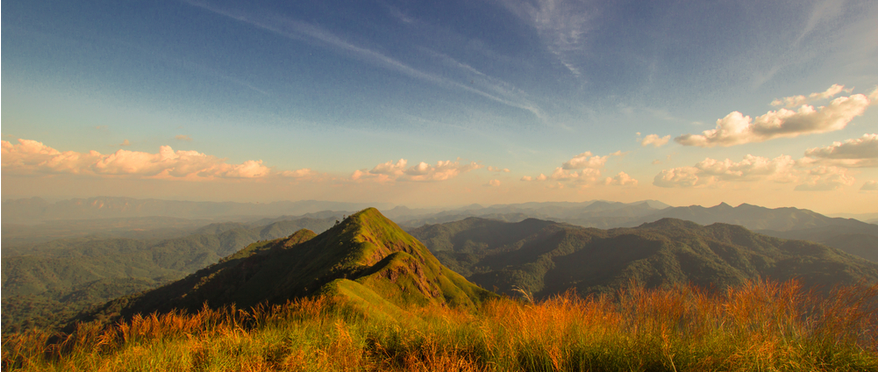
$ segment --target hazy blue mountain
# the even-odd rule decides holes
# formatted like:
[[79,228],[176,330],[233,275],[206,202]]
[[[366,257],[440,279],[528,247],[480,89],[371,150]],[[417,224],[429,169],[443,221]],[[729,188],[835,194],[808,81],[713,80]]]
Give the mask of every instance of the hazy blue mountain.
[[626,203],[602,201],[591,201],[579,203],[567,202],[535,202],[515,204],[494,205],[487,207],[475,205],[429,214],[422,214],[402,215],[397,219],[401,225],[413,228],[428,224],[444,223],[472,217],[488,218],[510,222],[515,222],[530,218],[535,218],[563,222],[590,227],[616,227],[626,223],[635,218],[653,214],[670,206],[657,201],[647,200],[631,203]]
[[62,220],[143,217],[170,217],[194,219],[213,219],[235,217],[298,215],[329,210],[344,211],[356,211],[372,205],[389,208],[390,204],[332,202],[311,200],[297,201],[284,201],[268,203],[202,202],[149,199],[140,199],[117,197],[96,197],[85,199],[71,199],[51,203],[39,198],[8,200],[2,201],[2,218],[5,223],[36,223],[49,220]]
[[828,226],[846,226],[851,225],[860,226],[866,223],[854,219],[838,218],[829,217],[806,209],[790,208],[768,208],[744,203],[736,207],[723,203],[712,207],[704,207],[696,205],[685,207],[672,207],[638,218],[633,219],[624,225],[629,227],[658,220],[662,218],[676,218],[695,222],[701,224],[725,223],[740,225],[752,230],[765,230],[786,231]]

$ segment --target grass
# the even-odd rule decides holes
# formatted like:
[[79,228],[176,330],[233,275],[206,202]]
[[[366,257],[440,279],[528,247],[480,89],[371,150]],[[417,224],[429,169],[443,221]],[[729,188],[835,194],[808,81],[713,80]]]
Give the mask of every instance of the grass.
[[34,330],[3,337],[2,355],[3,371],[362,371],[381,370],[470,371],[878,371],[878,308],[878,285],[839,288],[826,297],[804,291],[798,283],[752,281],[716,294],[693,287],[647,289],[633,284],[611,296],[581,298],[570,292],[534,304],[507,298],[489,301],[476,310],[438,306],[406,309],[411,317],[375,317],[341,297],[326,296],[244,310],[228,307],[217,310],[205,309],[189,315],[176,312],[160,315],[138,316],[129,321],[106,327],[83,323],[70,335],[54,335]]

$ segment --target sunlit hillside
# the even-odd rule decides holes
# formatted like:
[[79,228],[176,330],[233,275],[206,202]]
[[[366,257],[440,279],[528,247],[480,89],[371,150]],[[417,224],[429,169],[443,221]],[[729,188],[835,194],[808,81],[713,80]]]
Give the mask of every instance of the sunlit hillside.
[[443,306],[411,307],[396,319],[373,316],[374,308],[353,306],[347,297],[319,297],[249,310],[226,307],[217,310],[205,309],[188,315],[178,312],[140,316],[104,328],[98,324],[82,324],[69,336],[36,331],[4,336],[2,353],[3,371],[386,371],[712,371],[878,371],[878,336],[872,331],[878,327],[878,286],[840,288],[829,298],[811,296],[796,283],[749,282],[713,296],[693,287],[647,290],[634,284],[612,296],[581,298],[571,292],[537,303],[507,298],[489,301],[476,310]]

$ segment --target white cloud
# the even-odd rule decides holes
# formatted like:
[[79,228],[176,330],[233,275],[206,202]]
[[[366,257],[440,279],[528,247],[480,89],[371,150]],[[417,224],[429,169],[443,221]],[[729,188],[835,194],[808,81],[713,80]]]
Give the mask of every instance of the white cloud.
[[645,147],[649,145],[653,145],[655,147],[660,147],[664,145],[669,142],[671,136],[667,135],[663,137],[660,137],[656,134],[650,134],[645,137],[641,142],[641,146]]
[[872,180],[865,182],[860,189],[862,191],[878,191],[878,181]]
[[130,143],[128,139],[126,139],[120,144],[118,145],[122,147],[130,146]]
[[796,186],[794,190],[805,191],[828,191],[838,189],[844,186],[851,186],[856,180],[847,174],[848,169],[831,166],[820,166],[807,171],[807,181]]
[[835,165],[849,168],[862,167],[878,167],[878,134],[865,134],[861,137],[847,140],[843,142],[834,142],[829,146],[809,149],[805,153],[806,157],[814,158],[816,162],[823,164]]
[[683,145],[704,147],[725,146],[730,146],[756,142],[761,142],[772,139],[786,137],[795,137],[801,135],[834,131],[842,129],[856,117],[862,115],[865,110],[878,96],[878,89],[868,97],[863,94],[854,94],[847,97],[839,97],[832,100],[828,105],[815,108],[809,105],[802,105],[795,111],[784,108],[775,111],[771,111],[754,119],[737,111],[733,112],[718,121],[715,129],[704,131],[700,135],[694,134],[688,134],[677,137],[675,141]]
[[119,150],[111,154],[102,154],[96,151],[82,153],[71,151],[61,152],[38,141],[19,139],[17,145],[2,140],[2,165],[4,172],[12,172],[21,174],[52,173],[63,173],[105,176],[133,176],[149,178],[188,179],[237,178],[259,178],[271,175],[271,169],[262,164],[262,160],[248,160],[241,164],[227,164],[224,159],[194,151],[175,151],[169,146],[161,146],[158,153],[150,153],[137,151]]
[[578,171],[574,170],[568,170],[558,166],[553,173],[549,176],[552,180],[561,181],[574,181],[583,184],[588,185],[597,183],[601,176],[601,172],[599,169],[587,168]]
[[[608,184],[606,181],[601,179],[601,170],[611,156],[624,156],[626,153],[619,151],[603,156],[598,156],[589,151],[587,151],[575,156],[558,167],[548,176],[541,174],[537,177],[525,176],[520,179],[523,181],[545,181],[549,179],[560,182],[573,182],[585,186],[603,183]],[[625,180],[630,184],[631,180]]]
[[183,141],[191,142],[192,140],[193,139],[189,136],[180,134],[182,135],[179,135],[175,136],[175,139]]
[[662,187],[685,187],[704,186],[726,181],[750,181],[765,180],[783,183],[793,182],[797,180],[795,168],[797,164],[790,156],[783,155],[773,159],[751,155],[747,155],[741,162],[734,162],[729,159],[723,161],[707,158],[693,166],[675,168],[664,170],[655,176],[653,184]]
[[398,176],[403,174],[405,170],[405,166],[407,165],[407,159],[399,159],[395,164],[391,161],[377,165],[368,173],[374,174],[389,175],[393,175]]
[[489,171],[496,172],[501,172],[508,173],[511,171],[507,168],[501,168],[490,166],[489,165],[486,169]]
[[596,169],[604,166],[609,156],[622,154],[619,152],[604,156],[595,156],[589,150],[572,158],[568,161],[562,164],[563,169],[574,169],[589,168]]
[[216,172],[216,175],[229,178],[259,178],[269,175],[270,169],[262,164],[262,160],[248,160],[243,163],[238,165],[220,164]]
[[684,187],[682,188],[692,187],[705,184],[705,182],[698,183],[700,182],[699,171],[696,167],[678,167],[663,171],[655,176],[653,183],[656,186],[669,188],[672,187]]
[[482,166],[475,162],[466,163],[462,164],[458,161],[438,161],[435,166],[422,162],[410,167],[406,168],[407,163],[407,159],[400,159],[395,163],[391,161],[377,165],[371,170],[357,170],[351,176],[351,180],[364,180],[368,179],[380,182],[385,182],[398,180],[413,181],[441,181],[450,179],[469,171],[481,168]]
[[808,96],[800,95],[781,98],[783,99],[777,99],[771,102],[771,106],[783,106],[789,108],[797,107],[806,104],[819,100],[832,98],[833,97],[844,90],[844,85],[835,84],[823,92],[813,93]]
[[489,181],[487,185],[487,186],[496,187],[500,186],[502,182],[496,179],[492,179],[494,180]]
[[613,177],[607,177],[604,182],[606,185],[625,186],[633,186],[638,184],[638,181],[622,171],[615,176]]
[[282,177],[301,179],[313,177],[318,175],[318,173],[308,168],[304,168],[293,171],[284,171],[277,174]]

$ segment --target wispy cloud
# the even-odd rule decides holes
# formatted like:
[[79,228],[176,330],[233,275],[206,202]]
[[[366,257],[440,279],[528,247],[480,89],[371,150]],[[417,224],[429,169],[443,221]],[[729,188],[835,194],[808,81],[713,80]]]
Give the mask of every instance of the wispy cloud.
[[819,25],[831,22],[843,14],[842,10],[847,0],[824,0],[814,5],[809,18],[798,37],[793,43],[793,45],[797,45],[814,31]]
[[515,107],[530,112],[538,118],[544,120],[546,116],[539,106],[527,98],[527,94],[523,91],[506,82],[488,75],[470,65],[457,60],[450,56],[427,48],[418,48],[423,52],[438,60],[445,66],[460,71],[464,77],[464,81],[468,80],[468,84],[451,81],[449,83],[461,89],[465,90],[511,107]]
[[543,117],[541,110],[528,102],[519,102],[477,89],[472,86],[459,82],[428,72],[420,70],[394,58],[372,49],[354,44],[319,26],[276,14],[264,14],[248,13],[237,9],[221,8],[198,1],[183,0],[190,4],[227,17],[274,33],[287,38],[317,44],[347,54],[353,58],[393,71],[421,80],[445,87],[459,89],[476,94],[499,103],[531,112],[539,118]]
[[554,55],[559,63],[576,77],[582,77],[582,72],[577,65],[585,50],[587,33],[592,29],[596,13],[595,9],[587,7],[585,3],[576,1],[554,0],[521,1],[517,0],[501,0],[501,4],[526,23],[535,29],[549,52]]

